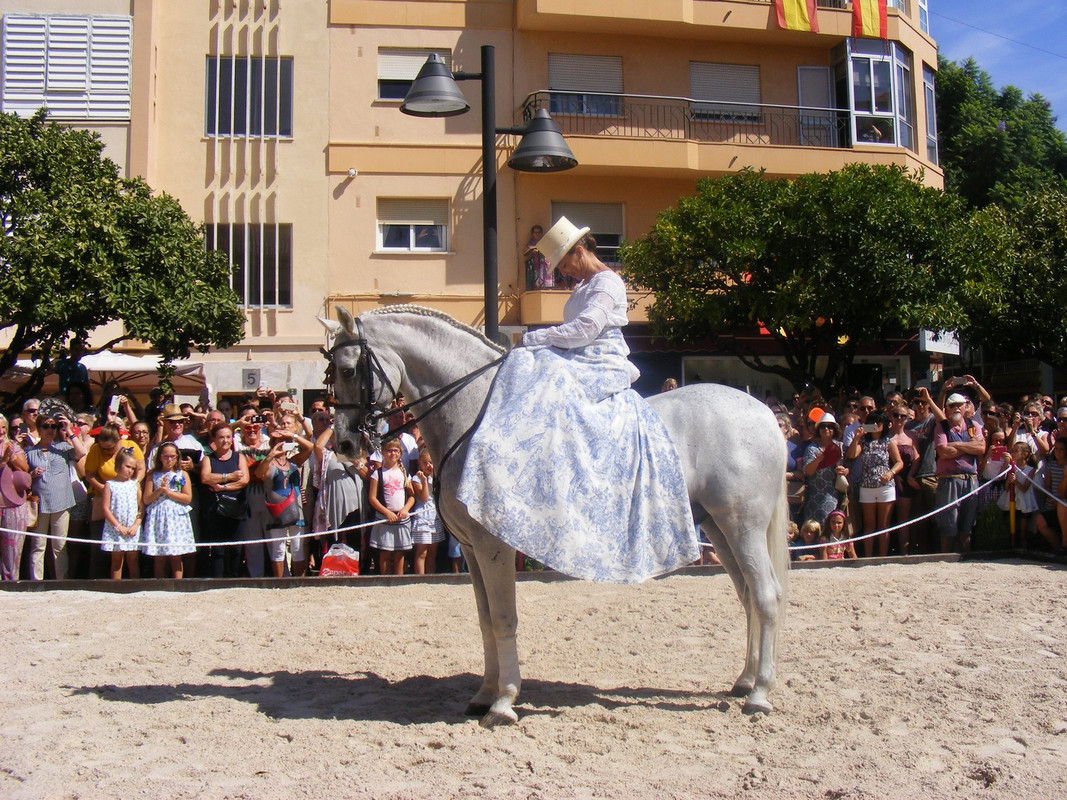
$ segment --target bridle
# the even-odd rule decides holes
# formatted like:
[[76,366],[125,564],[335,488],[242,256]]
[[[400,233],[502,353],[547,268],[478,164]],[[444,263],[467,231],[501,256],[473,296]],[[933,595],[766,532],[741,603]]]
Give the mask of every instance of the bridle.
[[[355,317],[355,336],[336,343],[329,349],[322,348],[321,352],[329,362],[325,382],[332,390],[336,377],[335,352],[348,347],[361,347],[355,370],[355,377],[359,378],[356,402],[340,403],[333,398],[332,405],[339,410],[354,410],[362,416],[354,431],[365,437],[372,450],[379,450],[383,442],[393,439],[417,426],[421,421],[439,409],[478,377],[502,362],[507,356],[503,355],[455,381],[407,403],[403,408],[408,411],[424,404],[430,404],[411,420],[383,435],[378,430],[379,424],[398,409],[381,407],[375,400],[375,375],[386,389],[390,400],[394,400],[398,393],[366,338],[361,320]],[[442,469],[448,458],[476,427],[481,418],[481,413],[475,422],[445,453],[438,464],[438,470]]]

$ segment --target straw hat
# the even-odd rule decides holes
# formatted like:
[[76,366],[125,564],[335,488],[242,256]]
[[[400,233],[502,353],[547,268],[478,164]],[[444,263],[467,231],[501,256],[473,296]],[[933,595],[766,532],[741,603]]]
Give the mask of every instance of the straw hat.
[[32,483],[29,473],[14,469],[9,466],[5,466],[0,471],[0,495],[8,507],[16,507],[24,505]]
[[179,405],[172,403],[164,404],[161,414],[162,418],[169,421],[184,421],[186,418]]
[[565,217],[561,216],[552,227],[541,238],[536,245],[536,249],[547,259],[549,270],[554,269],[562,258],[590,231],[589,227],[578,228]]

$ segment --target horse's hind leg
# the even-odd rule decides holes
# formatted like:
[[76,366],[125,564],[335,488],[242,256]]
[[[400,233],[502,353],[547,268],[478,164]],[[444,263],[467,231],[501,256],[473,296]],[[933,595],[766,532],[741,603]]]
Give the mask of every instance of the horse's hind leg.
[[776,681],[776,651],[781,603],[781,588],[775,575],[766,540],[766,524],[742,528],[740,519],[732,519],[735,538],[730,540],[719,526],[709,520],[702,523],[732,579],[746,613],[747,627],[747,649],[744,669],[732,689],[736,695],[746,694],[744,713],[770,712],[774,709],[768,697]]
[[482,684],[466,708],[467,716],[481,716],[480,724],[484,727],[515,723],[518,719],[513,707],[521,687],[516,641],[517,615],[515,604],[515,582],[514,551],[499,542],[494,542],[494,553],[483,562],[473,548],[463,547],[473,581],[486,666]]

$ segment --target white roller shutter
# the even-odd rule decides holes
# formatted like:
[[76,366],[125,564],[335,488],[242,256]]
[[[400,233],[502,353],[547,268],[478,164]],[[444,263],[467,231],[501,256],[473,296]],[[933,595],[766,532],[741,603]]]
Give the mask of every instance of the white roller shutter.
[[733,102],[750,104],[757,106],[761,103],[760,74],[758,65],[744,65],[698,62],[690,62],[690,95],[693,100],[713,101],[711,104],[693,103],[693,109],[696,113],[710,115],[724,115],[734,117],[758,117],[759,111],[758,107],[728,106],[722,104]]
[[379,198],[377,202],[377,212],[379,224],[440,225],[447,225],[449,220],[449,201],[445,199]]
[[611,93],[620,95],[623,91],[623,57],[615,56],[583,55],[548,53],[548,69],[549,89],[563,91]]
[[439,55],[447,66],[451,69],[451,51],[446,49],[416,49],[382,48],[378,50],[378,78],[382,80],[396,80],[413,81],[417,76],[418,72],[432,53]]
[[622,236],[624,232],[623,204],[617,203],[592,203],[557,201],[552,201],[552,215],[553,222],[564,216],[578,227],[588,226],[593,234],[612,234]]

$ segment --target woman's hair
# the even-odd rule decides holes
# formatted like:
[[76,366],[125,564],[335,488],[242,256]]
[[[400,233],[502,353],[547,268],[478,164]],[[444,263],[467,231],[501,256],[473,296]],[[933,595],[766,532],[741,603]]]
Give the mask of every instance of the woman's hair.
[[878,424],[881,426],[883,434],[888,428],[888,421],[885,413],[877,409],[876,411],[869,413],[866,420],[866,424]]
[[96,437],[97,441],[103,439],[118,442],[121,440],[121,429],[116,425],[112,423],[108,423],[101,427]]
[[591,233],[587,233],[585,236],[578,240],[572,248],[568,251],[568,255],[573,252],[578,246],[582,246],[587,251],[596,256],[597,243],[595,238]]
[[210,432],[210,437],[213,442],[216,439],[219,432],[224,429],[229,430],[233,435],[234,431],[233,426],[228,422],[222,422],[213,426]]
[[114,458],[114,463],[116,471],[121,466],[128,461],[133,463],[136,467],[136,458],[131,451],[124,449],[120,449]]
[[162,471],[162,464],[161,457],[164,449],[173,449],[180,460],[181,455],[180,450],[174,442],[167,441],[160,444],[156,449],[153,461],[153,471],[156,472]]

